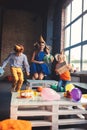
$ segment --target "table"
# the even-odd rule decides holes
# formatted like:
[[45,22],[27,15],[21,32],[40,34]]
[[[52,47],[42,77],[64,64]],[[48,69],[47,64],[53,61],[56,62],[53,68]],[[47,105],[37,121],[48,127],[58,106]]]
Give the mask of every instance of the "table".
[[75,82],[71,82],[71,83],[82,90],[82,94],[83,92],[85,94],[87,91],[87,83]]
[[73,82],[71,83],[78,87],[83,89],[87,90],[87,83],[75,82]]
[[[44,119],[42,120],[30,120],[32,124],[32,127],[34,127],[49,126],[50,128],[50,130],[58,130],[58,118],[56,114],[58,110],[57,107],[58,109],[57,105],[58,107],[58,102],[56,101],[47,101],[40,99],[30,100],[27,98],[17,98],[18,94],[17,92],[12,92],[11,104],[10,109],[10,118],[17,119],[21,116],[22,117],[42,117],[42,115]],[[19,107],[24,108],[24,110],[20,110]]]
[[[17,98],[18,94],[17,92],[12,92],[12,95],[10,109],[10,118],[17,119],[19,118],[17,117],[42,117],[44,118],[40,120],[36,120],[36,118],[33,120],[28,120],[32,122],[32,127],[41,127],[48,126],[49,128],[49,130],[58,130],[60,125],[64,125],[77,124],[82,124],[87,123],[86,117],[87,113],[87,111],[83,106],[82,108],[82,104],[87,104],[87,102],[73,102],[72,100],[65,98],[64,99],[63,93],[58,93],[61,95],[61,99],[57,101],[49,101],[43,100],[40,96],[38,99],[30,100],[26,98]],[[60,116],[66,116],[69,118],[60,118]],[[84,118],[81,118],[82,113],[84,116]],[[73,119],[73,116],[77,116],[75,117]],[[73,108],[74,105],[74,110]],[[71,114],[71,119],[70,117]]]
[[27,85],[28,83],[30,87],[33,88],[37,88],[39,86],[43,86],[50,87],[50,85],[57,85],[58,83],[58,81],[52,80],[33,80],[27,79]]

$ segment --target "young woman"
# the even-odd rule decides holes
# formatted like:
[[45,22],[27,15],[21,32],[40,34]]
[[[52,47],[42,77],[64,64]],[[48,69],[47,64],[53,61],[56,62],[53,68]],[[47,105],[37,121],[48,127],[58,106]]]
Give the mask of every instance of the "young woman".
[[41,36],[39,41],[36,46],[36,48],[33,53],[31,61],[32,62],[30,67],[30,71],[32,76],[33,77],[31,78],[36,80],[37,79],[41,80],[45,78],[44,77],[50,74],[50,71],[48,65],[44,62],[44,58],[46,54],[46,45],[45,41],[44,41],[42,36]]

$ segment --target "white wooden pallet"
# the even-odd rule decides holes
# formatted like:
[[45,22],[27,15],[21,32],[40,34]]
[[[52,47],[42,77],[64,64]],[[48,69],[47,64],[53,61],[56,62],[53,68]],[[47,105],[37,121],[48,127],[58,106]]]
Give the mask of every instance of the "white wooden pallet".
[[52,85],[57,85],[58,83],[58,81],[52,80],[33,80],[27,79],[27,85],[28,83],[31,88],[36,88],[40,86],[44,86],[49,87]]
[[[49,130],[58,130],[59,128],[59,126],[64,125],[81,124],[87,124],[87,119],[85,118],[81,118],[81,116],[83,116],[87,115],[87,110],[81,106],[85,103],[77,102],[73,102],[70,100],[65,98],[61,98],[61,100],[55,101],[45,101],[41,99],[42,100],[36,100],[22,99],[18,99],[17,96],[17,92],[13,92],[12,95],[10,110],[10,118],[17,119],[19,118],[17,117],[29,117],[29,118],[32,124],[32,127],[38,127],[49,126]],[[60,116],[66,116],[69,118],[60,118]],[[38,120],[34,117],[44,117]],[[73,106],[76,106],[76,109],[73,109]],[[30,118],[32,117],[35,119],[31,120]],[[70,118],[70,116],[67,115],[71,115],[72,118]],[[76,116],[74,119],[73,116],[76,115]],[[87,104],[86,102],[85,104]]]

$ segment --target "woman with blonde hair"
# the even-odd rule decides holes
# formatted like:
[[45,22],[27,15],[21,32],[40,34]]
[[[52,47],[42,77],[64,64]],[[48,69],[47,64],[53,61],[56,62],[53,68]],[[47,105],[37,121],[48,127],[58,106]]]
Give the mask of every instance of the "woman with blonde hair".
[[36,46],[36,48],[33,53],[31,60],[30,70],[32,77],[32,79],[36,79],[34,80],[38,79],[40,80],[44,79],[44,77],[49,75],[50,73],[50,71],[48,65],[45,63],[44,58],[46,54],[46,44],[42,36],[40,36],[40,38]]

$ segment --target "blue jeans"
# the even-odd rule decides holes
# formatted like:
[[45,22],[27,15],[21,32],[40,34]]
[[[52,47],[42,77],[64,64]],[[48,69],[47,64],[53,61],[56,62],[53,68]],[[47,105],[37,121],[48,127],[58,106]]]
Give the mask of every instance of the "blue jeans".
[[59,80],[58,83],[57,91],[60,92],[61,92],[61,87],[63,87],[65,91],[65,86],[71,82],[67,80]]

